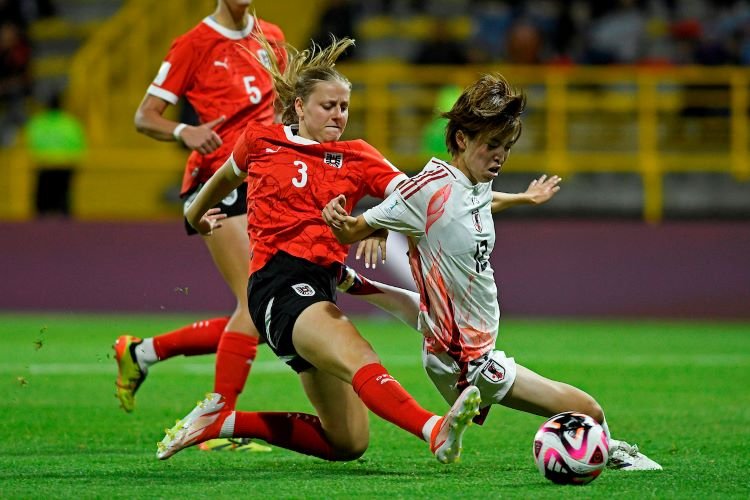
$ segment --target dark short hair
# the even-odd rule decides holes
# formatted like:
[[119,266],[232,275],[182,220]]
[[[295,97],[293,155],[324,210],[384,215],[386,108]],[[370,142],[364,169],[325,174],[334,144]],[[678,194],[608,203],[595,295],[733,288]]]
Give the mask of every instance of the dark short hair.
[[515,140],[519,137],[522,129],[520,117],[525,108],[526,98],[523,92],[513,88],[502,75],[496,73],[484,75],[463,91],[451,109],[440,115],[448,120],[445,135],[446,146],[452,155],[458,154],[459,149],[455,134],[460,130],[471,139],[481,136],[496,136],[512,134]]

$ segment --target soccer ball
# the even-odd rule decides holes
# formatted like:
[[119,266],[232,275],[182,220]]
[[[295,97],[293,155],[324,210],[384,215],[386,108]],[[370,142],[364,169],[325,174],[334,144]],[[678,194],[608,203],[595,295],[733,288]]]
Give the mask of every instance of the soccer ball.
[[536,465],[542,475],[553,482],[559,484],[581,485],[591,482],[602,472],[609,458],[608,440],[602,427],[590,415],[574,412],[564,412],[552,417],[541,426],[534,437],[533,454]]

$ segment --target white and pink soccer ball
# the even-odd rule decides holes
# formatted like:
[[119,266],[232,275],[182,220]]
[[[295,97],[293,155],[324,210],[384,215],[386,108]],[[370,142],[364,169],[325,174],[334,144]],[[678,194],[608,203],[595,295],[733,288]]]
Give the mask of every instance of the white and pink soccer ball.
[[552,417],[541,426],[534,437],[533,454],[536,465],[542,475],[553,482],[559,484],[581,485],[591,482],[603,471],[609,457],[608,439],[602,427],[589,415],[573,412],[564,412]]

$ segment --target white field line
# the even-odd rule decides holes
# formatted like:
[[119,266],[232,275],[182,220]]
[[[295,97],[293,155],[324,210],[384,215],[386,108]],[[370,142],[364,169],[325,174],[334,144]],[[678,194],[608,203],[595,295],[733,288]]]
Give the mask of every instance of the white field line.
[[[599,356],[576,358],[570,357],[554,358],[530,356],[527,363],[516,357],[516,361],[531,367],[537,366],[541,363],[557,364],[568,364],[576,366],[604,366],[612,368],[623,367],[686,367],[690,366],[707,367],[746,366],[750,365],[750,354],[732,354],[696,355],[685,356],[675,355]],[[67,375],[116,374],[115,362],[111,360],[88,363],[0,363],[0,374]],[[170,363],[166,361],[152,368],[156,373],[213,374],[215,369],[213,363]],[[283,373],[294,373],[287,365],[277,360],[258,360],[253,364],[252,373],[270,374]],[[385,367],[420,367],[421,361],[419,355],[413,356],[405,355],[384,359]]]

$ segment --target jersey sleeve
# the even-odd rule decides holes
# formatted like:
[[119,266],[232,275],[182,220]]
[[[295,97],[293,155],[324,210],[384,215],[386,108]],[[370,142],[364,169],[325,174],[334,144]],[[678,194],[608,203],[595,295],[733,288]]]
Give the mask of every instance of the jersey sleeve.
[[196,48],[189,38],[183,36],[175,40],[161,65],[155,78],[146,93],[160,98],[174,105],[178,102],[179,98],[187,91],[191,83],[195,64],[202,58],[196,52]]
[[383,199],[393,193],[398,185],[409,179],[408,176],[402,172],[390,162],[378,151],[366,142],[362,141],[360,145],[364,159],[365,157],[364,166],[365,169],[364,178],[368,181],[364,183],[365,193],[376,198]]
[[362,213],[366,223],[373,228],[383,228],[418,238],[424,235],[426,220],[426,201],[423,193],[418,193],[406,199],[400,190],[395,190],[381,203]]
[[245,129],[236,142],[229,160],[237,177],[246,177],[251,163],[255,160],[258,155],[257,142],[257,133],[256,129],[257,125],[250,124]]

